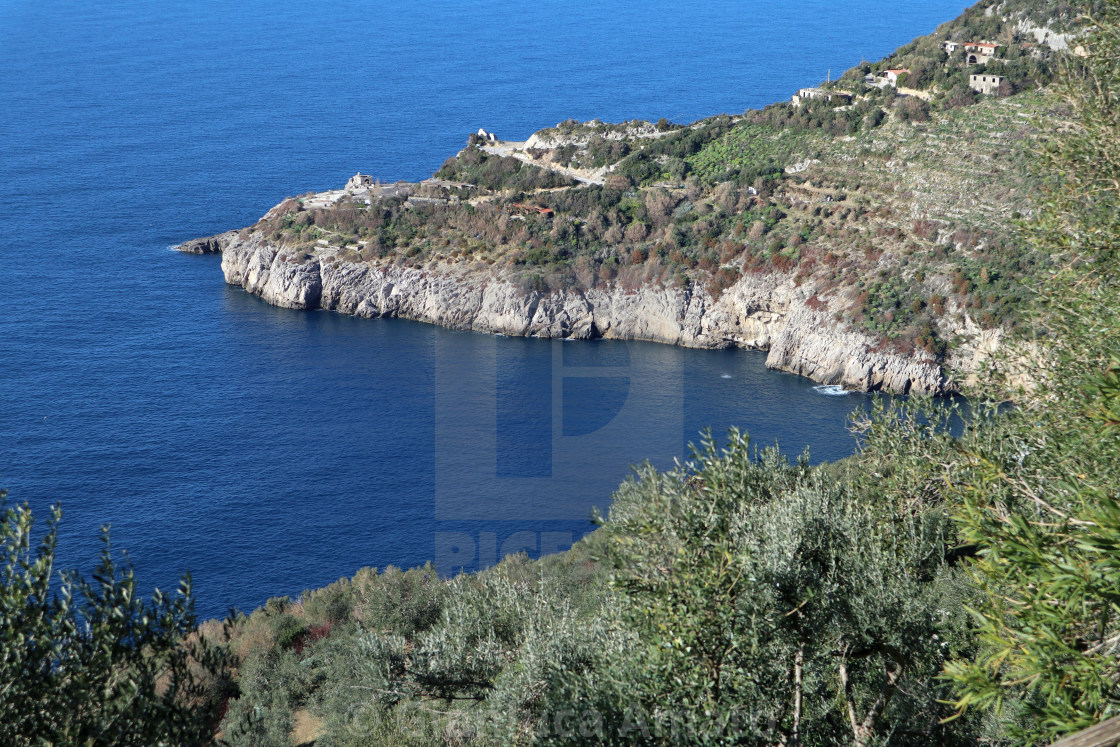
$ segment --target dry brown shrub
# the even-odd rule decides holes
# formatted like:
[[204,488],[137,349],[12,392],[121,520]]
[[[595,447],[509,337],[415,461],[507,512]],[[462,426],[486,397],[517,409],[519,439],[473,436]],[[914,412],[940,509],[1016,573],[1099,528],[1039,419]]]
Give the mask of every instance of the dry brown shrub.
[[645,192],[644,197],[644,202],[648,213],[655,225],[663,224],[667,219],[675,205],[676,201],[670,192],[662,188],[655,188]]
[[625,233],[626,240],[633,242],[639,242],[645,239],[648,233],[647,228],[643,223],[636,221],[627,226]]

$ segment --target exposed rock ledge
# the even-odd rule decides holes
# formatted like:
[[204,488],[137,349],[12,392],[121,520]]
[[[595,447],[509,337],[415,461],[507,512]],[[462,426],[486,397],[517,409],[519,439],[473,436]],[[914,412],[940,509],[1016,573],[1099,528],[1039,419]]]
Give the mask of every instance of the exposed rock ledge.
[[658,342],[698,348],[742,347],[769,351],[766,366],[852,389],[942,394],[955,389],[933,357],[921,352],[909,356],[877,349],[876,341],[863,333],[841,328],[829,313],[815,310],[805,303],[811,292],[783,275],[747,275],[715,300],[704,290],[687,291],[679,288],[643,288],[633,292],[618,288],[555,292],[548,295],[527,292],[483,266],[443,264],[426,269],[340,261],[331,253],[298,256],[268,242],[259,232],[244,238],[236,231],[185,243],[177,248],[191,253],[222,253],[222,267],[227,283],[240,286],[272,304],[291,309],[327,309],[362,317],[399,317],[459,329],[519,336],[588,339],[597,337]]

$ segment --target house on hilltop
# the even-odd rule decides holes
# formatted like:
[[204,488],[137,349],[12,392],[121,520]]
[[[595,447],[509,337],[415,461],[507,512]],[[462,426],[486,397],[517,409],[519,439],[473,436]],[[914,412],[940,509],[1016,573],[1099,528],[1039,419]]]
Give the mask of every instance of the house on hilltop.
[[367,189],[373,186],[373,178],[369,175],[359,173],[349,179],[345,186],[345,190],[352,192]]
[[883,71],[880,75],[892,86],[898,87],[898,78],[903,74],[908,74],[912,71],[908,69],[890,69]]
[[971,65],[976,64],[985,64],[994,58],[999,45],[988,42],[971,42],[963,45],[966,53],[966,62]]

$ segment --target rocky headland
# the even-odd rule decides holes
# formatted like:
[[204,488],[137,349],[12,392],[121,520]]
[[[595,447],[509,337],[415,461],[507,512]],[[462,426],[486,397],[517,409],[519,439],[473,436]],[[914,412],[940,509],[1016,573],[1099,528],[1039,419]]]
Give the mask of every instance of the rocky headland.
[[325,309],[367,318],[395,317],[477,332],[550,338],[643,340],[695,348],[738,347],[769,351],[766,366],[853,389],[942,394],[954,388],[937,359],[930,354],[904,355],[877,348],[880,342],[862,332],[840,329],[830,314],[805,304],[812,294],[787,274],[748,275],[716,298],[704,288],[645,287],[630,291],[615,287],[550,292],[524,291],[516,281],[479,268],[446,263],[425,269],[340,260],[335,253],[292,254],[256,233],[231,232],[185,243],[178,249],[193,253],[221,253],[224,279],[274,305],[294,309]]
[[1028,212],[1033,184],[1028,143],[1043,117],[1061,114],[1045,87],[1051,73],[1051,56],[1069,45],[1025,11],[999,15],[1004,6],[981,5],[876,63],[866,63],[819,88],[801,89],[791,102],[680,126],[669,122],[566,122],[511,143],[481,129],[427,181],[385,184],[358,173],[343,188],[285,199],[249,228],[185,242],[181,252],[221,253],[225,280],[279,307],[330,310],[362,317],[395,317],[485,333],[552,338],[644,340],[697,348],[739,347],[768,351],[767,366],[851,389],[943,394],[959,390],[975,379],[1017,321],[1035,274],[1047,264],[1013,228]]

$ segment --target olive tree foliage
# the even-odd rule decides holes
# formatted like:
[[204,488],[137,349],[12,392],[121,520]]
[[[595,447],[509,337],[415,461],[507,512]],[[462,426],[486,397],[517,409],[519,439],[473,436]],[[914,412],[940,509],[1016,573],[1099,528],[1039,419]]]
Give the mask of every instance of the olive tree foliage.
[[[1084,45],[1088,56],[1067,58],[1059,88],[1069,105],[1070,121],[1048,131],[1038,154],[1049,181],[1028,237],[1052,255],[1056,269],[1040,290],[1034,338],[1023,342],[1012,356],[1033,386],[1017,393],[1018,410],[962,442],[954,465],[945,465],[948,485],[961,504],[959,519],[964,539],[979,550],[970,571],[983,595],[976,607],[984,649],[975,662],[950,662],[946,671],[959,690],[956,699],[959,709],[985,709],[1015,721],[1012,734],[1023,745],[1049,740],[1120,713],[1120,299],[1118,269],[1120,241],[1120,1],[1092,2]],[[1006,380],[1009,388],[1023,380]]]
[[167,596],[156,589],[150,601],[138,596],[132,571],[115,567],[106,529],[100,564],[88,580],[73,572],[57,574],[53,565],[61,510],[54,506],[40,545],[32,550],[33,517],[28,505],[8,506],[0,491],[0,743],[7,745],[111,745],[201,744],[211,741],[215,719],[212,709],[224,678],[224,657],[193,634],[195,623],[189,576],[184,578],[176,596]]
[[869,501],[855,491],[853,482],[801,460],[792,465],[772,449],[753,455],[747,435],[733,430],[723,448],[707,436],[690,461],[665,474],[647,467],[617,492],[604,530],[605,556],[614,571],[613,584],[621,599],[619,624],[636,636],[609,662],[569,678],[560,701],[602,714],[602,728],[584,740],[605,743],[630,743],[802,745],[947,744],[969,741],[976,726],[971,720],[943,726],[945,686],[936,678],[946,662],[970,652],[969,620],[962,603],[970,591],[946,557],[953,535],[952,523],[942,507],[887,500]]
[[[431,566],[402,572],[391,568],[382,573],[370,569],[321,591],[307,593],[300,601],[272,600],[265,607],[235,621],[231,646],[241,651],[239,690],[223,723],[223,738],[231,745],[288,745],[301,710],[319,722],[315,743],[327,747],[370,745],[503,745],[532,743],[540,731],[554,732],[547,696],[566,672],[592,670],[601,653],[620,649],[603,609],[605,592],[597,569],[580,547],[568,553],[530,562],[524,555],[511,556],[486,571],[441,580]],[[324,636],[313,640],[307,633],[324,628],[323,608],[348,607],[345,615],[336,615]]]

